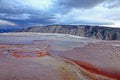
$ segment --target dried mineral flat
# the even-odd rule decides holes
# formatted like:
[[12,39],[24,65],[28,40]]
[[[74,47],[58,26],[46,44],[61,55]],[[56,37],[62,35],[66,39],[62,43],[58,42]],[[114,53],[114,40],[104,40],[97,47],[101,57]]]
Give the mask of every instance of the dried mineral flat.
[[66,34],[66,35],[62,34],[42,33],[4,33],[0,34],[0,80],[119,80],[120,78],[120,53],[119,55],[120,49],[120,41],[106,41],[94,40],[90,39]]

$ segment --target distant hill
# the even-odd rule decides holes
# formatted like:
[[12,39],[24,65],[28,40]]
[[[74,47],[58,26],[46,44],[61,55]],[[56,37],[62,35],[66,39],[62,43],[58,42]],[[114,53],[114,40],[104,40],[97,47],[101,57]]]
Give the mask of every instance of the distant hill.
[[109,40],[120,40],[120,28],[116,28],[106,27],[96,26],[82,25],[77,25],[79,26],[75,25],[51,25],[47,26],[40,26],[25,28],[17,30],[17,32],[33,32],[48,33],[57,33],[70,34],[74,35],[87,37],[96,39]]

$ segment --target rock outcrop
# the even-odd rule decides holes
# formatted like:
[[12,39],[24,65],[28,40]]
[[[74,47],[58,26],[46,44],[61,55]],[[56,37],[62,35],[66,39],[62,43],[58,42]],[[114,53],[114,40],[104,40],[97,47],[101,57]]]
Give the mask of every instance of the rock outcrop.
[[70,34],[80,36],[88,37],[96,39],[109,40],[120,40],[120,28],[116,28],[106,27],[96,26],[82,25],[51,25],[47,26],[43,26],[31,27],[23,29],[17,30],[17,32],[33,32],[48,33],[57,33]]

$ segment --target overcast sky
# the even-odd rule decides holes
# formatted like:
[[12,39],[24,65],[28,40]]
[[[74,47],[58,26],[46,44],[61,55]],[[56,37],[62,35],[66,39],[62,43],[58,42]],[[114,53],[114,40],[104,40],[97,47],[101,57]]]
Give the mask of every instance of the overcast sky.
[[0,0],[0,26],[6,26],[11,27],[9,26],[18,27],[24,27],[40,25],[60,24],[65,24],[86,25],[102,25],[107,26],[120,27],[120,0]]

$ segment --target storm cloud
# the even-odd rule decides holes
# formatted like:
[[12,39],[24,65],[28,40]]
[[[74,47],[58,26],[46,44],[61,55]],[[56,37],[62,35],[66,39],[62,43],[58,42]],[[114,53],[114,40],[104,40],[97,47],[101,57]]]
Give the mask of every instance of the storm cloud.
[[64,6],[64,7],[69,9],[70,7],[70,9],[73,8],[84,8],[85,9],[94,7],[100,4],[106,0],[59,0],[58,3],[59,5]]
[[[109,26],[110,25],[115,26],[119,26],[120,18],[119,13],[120,15],[120,0],[83,0],[43,0],[45,1],[37,0],[19,0],[21,1],[15,0],[0,0],[0,21],[4,21],[9,22],[16,24],[11,26],[21,27],[25,27],[37,25],[41,25],[58,24],[82,24],[101,25],[105,25]],[[8,25],[9,24],[5,25],[8,26]]]

